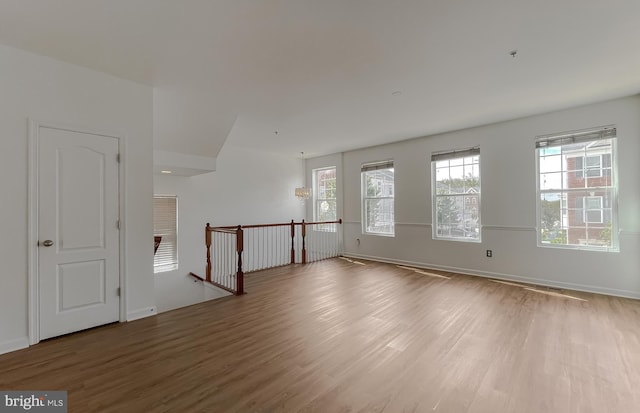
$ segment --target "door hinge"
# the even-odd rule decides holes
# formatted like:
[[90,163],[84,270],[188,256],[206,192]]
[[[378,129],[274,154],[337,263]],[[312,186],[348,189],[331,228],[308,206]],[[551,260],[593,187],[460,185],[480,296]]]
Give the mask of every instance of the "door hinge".
[[121,157],[120,159],[120,154],[118,154],[120,153],[116,154],[116,159],[117,163],[120,163]]
[[119,287],[118,286],[116,290],[116,294],[119,298],[121,294],[121,288]]
[[117,220],[116,223],[116,227],[119,231],[120,229],[120,220]]

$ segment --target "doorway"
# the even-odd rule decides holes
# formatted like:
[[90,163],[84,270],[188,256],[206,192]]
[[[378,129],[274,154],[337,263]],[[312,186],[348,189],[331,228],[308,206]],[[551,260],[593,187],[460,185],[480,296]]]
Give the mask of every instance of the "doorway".
[[118,137],[40,124],[32,123],[30,152],[32,163],[30,170],[30,209],[30,253],[30,340],[32,345],[41,340],[121,320],[121,290],[120,177],[121,172],[119,163],[120,141]]

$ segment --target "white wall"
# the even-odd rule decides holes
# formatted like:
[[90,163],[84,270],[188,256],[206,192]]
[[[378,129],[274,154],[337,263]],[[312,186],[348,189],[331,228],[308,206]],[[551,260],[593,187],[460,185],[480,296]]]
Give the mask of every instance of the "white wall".
[[299,158],[271,154],[237,146],[228,141],[218,155],[216,172],[190,177],[154,175],[154,192],[158,195],[176,195],[178,199],[178,242],[179,266],[178,270],[155,274],[155,294],[158,311],[164,311],[197,303],[222,296],[221,290],[206,287],[188,276],[190,271],[205,277],[205,259],[204,228],[207,221],[212,225],[228,225],[288,222],[292,219],[299,220],[303,217],[304,203],[295,199],[294,188],[302,184],[302,166]]
[[[451,270],[467,273],[524,281],[534,283],[640,298],[640,161],[640,95],[627,98],[496,124],[343,153],[343,188],[345,253],[349,255]],[[536,136],[611,124],[616,124],[618,133],[619,205],[620,252],[591,252],[537,247],[536,230],[536,188],[534,140]],[[431,213],[430,154],[435,151],[477,146],[481,148],[482,212],[482,243],[474,243],[432,240]],[[396,237],[382,237],[362,234],[360,218],[360,166],[363,162],[394,159],[396,186],[395,210],[396,214]],[[493,249],[493,258],[484,257],[487,249]],[[311,160],[317,168],[324,163]]]
[[28,247],[27,243],[28,155],[28,119],[59,124],[86,130],[108,132],[125,137],[126,152],[125,165],[127,175],[126,186],[126,215],[123,219],[126,230],[127,319],[154,313],[153,303],[152,250],[149,242],[152,232],[151,206],[152,184],[152,88],[75,66],[0,45],[0,137],[2,144],[0,155],[0,179],[3,197],[0,218],[0,250],[2,254],[2,272],[0,276],[0,353],[28,346],[28,304],[27,263]]

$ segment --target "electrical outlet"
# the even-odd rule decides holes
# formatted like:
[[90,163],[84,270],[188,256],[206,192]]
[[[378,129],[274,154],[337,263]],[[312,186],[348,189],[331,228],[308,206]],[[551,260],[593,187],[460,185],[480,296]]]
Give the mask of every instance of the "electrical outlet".
[[488,257],[492,257],[492,250],[486,250],[486,256]]

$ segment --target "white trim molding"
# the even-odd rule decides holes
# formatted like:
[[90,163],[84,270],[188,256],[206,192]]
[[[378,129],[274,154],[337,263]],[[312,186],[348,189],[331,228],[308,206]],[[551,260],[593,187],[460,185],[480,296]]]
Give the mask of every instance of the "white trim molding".
[[344,253],[344,257],[368,260],[385,263],[405,265],[424,269],[439,270],[473,276],[510,281],[519,282],[533,285],[572,290],[591,293],[601,294],[626,298],[640,299],[640,293],[632,291],[615,289],[581,284],[561,282],[538,278],[534,278],[509,274],[455,267],[403,260],[398,260],[381,257],[369,256],[360,254]]
[[120,299],[119,318],[120,322],[126,321],[127,308],[126,271],[126,175],[126,140],[125,135],[93,130],[89,130],[48,122],[41,122],[29,118],[28,123],[28,213],[27,232],[28,246],[27,250],[28,258],[27,264],[28,282],[28,344],[36,344],[40,341],[38,279],[38,205],[39,131],[42,127],[114,138],[118,140],[119,162],[118,172],[119,176],[119,211],[120,229],[119,233],[120,281]]
[[29,347],[30,342],[29,337],[21,337],[21,338],[10,340],[4,342],[0,342],[0,354],[3,354],[23,349]]
[[157,315],[157,308],[154,306],[150,307],[148,307],[136,310],[130,311],[127,315],[126,321],[133,321],[144,318]]

